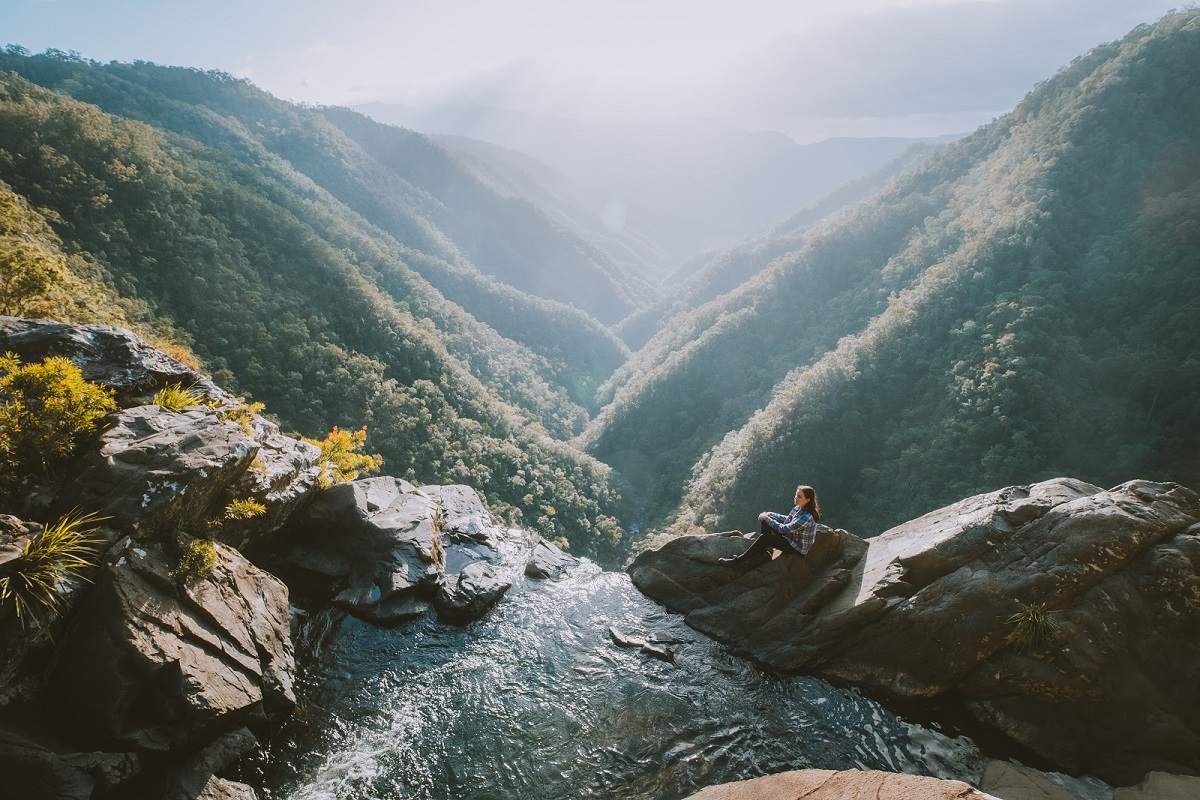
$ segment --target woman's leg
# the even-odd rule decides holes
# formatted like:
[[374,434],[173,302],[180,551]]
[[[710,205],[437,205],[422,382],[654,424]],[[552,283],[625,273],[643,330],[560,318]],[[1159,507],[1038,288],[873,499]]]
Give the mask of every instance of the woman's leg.
[[772,528],[767,522],[760,522],[760,533],[748,548],[741,554],[735,557],[720,559],[723,563],[733,563],[751,559],[760,554],[768,554],[773,549],[780,549],[786,551],[793,549],[784,536]]

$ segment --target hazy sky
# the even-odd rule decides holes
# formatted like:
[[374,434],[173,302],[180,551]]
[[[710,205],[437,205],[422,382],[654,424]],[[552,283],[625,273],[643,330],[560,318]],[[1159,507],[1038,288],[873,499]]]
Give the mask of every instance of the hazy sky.
[[248,79],[280,97],[313,103],[352,104],[375,99],[425,105],[456,99],[581,118],[626,122],[701,116],[755,129],[778,129],[804,142],[832,135],[922,135],[969,130],[1008,110],[1039,80],[1096,44],[1119,38],[1139,23],[1151,22],[1181,3],[1168,0],[624,0],[179,0],[0,0],[0,40],[38,51],[55,47],[98,60],[138,60],[222,70]]

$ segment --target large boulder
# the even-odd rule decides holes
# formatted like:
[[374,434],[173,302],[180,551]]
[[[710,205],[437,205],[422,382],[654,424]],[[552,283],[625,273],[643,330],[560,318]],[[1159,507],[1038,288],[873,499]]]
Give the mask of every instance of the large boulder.
[[502,598],[511,586],[511,582],[493,565],[483,561],[477,561],[469,564],[446,580],[435,594],[434,603],[440,619],[456,624],[464,624],[481,617]]
[[687,623],[778,670],[811,672],[903,697],[958,696],[979,719],[1040,753],[1067,772],[1091,772],[1117,783],[1129,783],[1151,769],[1188,774],[1200,772],[1200,682],[1195,680],[1195,665],[1200,662],[1200,496],[1178,484],[1132,481],[1108,491],[1066,478],[979,495],[913,520],[866,542],[841,532],[821,531],[808,558],[787,555],[743,569],[716,562],[735,550],[733,535],[683,537],[639,556],[630,568],[631,579],[645,594],[686,615]]
[[339,484],[319,492],[299,519],[288,557],[294,565],[336,579],[346,587],[335,600],[346,609],[370,617],[378,606],[403,593],[419,589],[431,595],[439,585],[444,553],[438,526],[439,503],[404,480],[392,477],[376,477]]
[[436,606],[440,617],[461,625],[479,617],[500,600],[512,582],[499,567],[501,533],[478,495],[467,486],[416,486],[395,477],[376,477],[340,484],[319,493],[293,527],[287,558],[291,566],[332,579],[335,587],[334,602],[359,617],[381,625],[406,621]]
[[[53,501],[52,515],[80,508],[109,519],[107,524],[146,540],[182,529],[207,535],[240,548],[283,527],[314,494],[319,470],[320,448],[280,434],[278,426],[255,415],[246,425],[224,419],[220,409],[198,405],[175,411],[155,404],[128,408],[110,416],[108,427],[87,446],[74,465],[77,472]],[[259,516],[229,519],[224,510],[233,500],[255,500],[265,509]]]
[[838,771],[809,769],[780,773],[759,778],[707,787],[686,800],[998,800],[991,795],[986,794],[963,782],[927,777],[877,771],[853,770]]
[[529,554],[524,570],[525,577],[536,579],[545,579],[558,580],[571,568],[579,563],[578,559],[562,551],[554,544],[539,536],[535,535],[532,548]]
[[279,580],[249,564],[235,549],[216,544],[217,562],[209,576],[177,577],[177,561],[166,542],[139,542],[128,537],[110,549],[95,586],[64,637],[50,679],[48,695],[70,722],[74,738],[101,747],[131,747],[145,751],[193,750],[235,725],[268,719],[293,707],[294,660],[290,636],[287,588]]

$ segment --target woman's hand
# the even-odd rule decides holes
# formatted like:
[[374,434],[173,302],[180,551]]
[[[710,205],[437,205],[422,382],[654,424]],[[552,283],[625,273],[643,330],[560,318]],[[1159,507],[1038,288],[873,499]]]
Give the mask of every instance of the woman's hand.
[[769,512],[763,511],[758,516],[758,521],[762,522],[769,518]]

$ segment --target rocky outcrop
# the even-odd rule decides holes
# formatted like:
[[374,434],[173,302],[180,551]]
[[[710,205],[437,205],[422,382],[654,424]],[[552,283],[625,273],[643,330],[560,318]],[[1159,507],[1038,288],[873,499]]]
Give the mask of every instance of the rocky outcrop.
[[[32,363],[50,355],[66,356],[81,368],[85,378],[113,389],[122,406],[54,481],[27,480],[13,497],[23,518],[0,515],[0,578],[20,568],[22,547],[42,533],[42,522],[72,511],[90,512],[104,519],[96,535],[99,566],[63,584],[62,620],[25,627],[10,614],[0,618],[0,704],[9,720],[0,727],[0,764],[18,767],[38,783],[26,796],[88,797],[136,785],[164,798],[253,796],[249,787],[212,777],[255,743],[246,726],[281,715],[294,704],[288,591],[283,583],[250,563],[236,548],[253,547],[260,557],[284,528],[296,538],[282,543],[297,562],[340,583],[336,602],[375,622],[393,624],[436,609],[441,618],[462,624],[486,612],[509,589],[514,569],[500,566],[500,529],[474,491],[464,486],[417,487],[395,478],[375,478],[317,491],[319,447],[280,434],[279,428],[203,377],[121,329],[0,318],[0,347]],[[218,562],[210,575],[177,575],[183,546],[195,536],[213,540]],[[179,411],[149,404],[152,393],[173,383],[198,389],[202,402]],[[259,503],[243,515],[230,509],[237,499]],[[31,730],[28,740],[15,735],[8,721]],[[68,753],[63,741],[91,750]]]
[[286,587],[277,579],[251,565],[236,550],[217,544],[217,563],[209,577],[174,577],[172,558],[165,543],[143,543],[127,538],[110,549],[92,592],[63,639],[49,685],[50,696],[75,719],[75,738],[93,742],[95,747],[124,747],[142,751],[164,751],[193,747],[232,725],[260,720],[292,708],[294,671]]
[[686,800],[998,800],[991,795],[986,794],[963,782],[877,771],[848,770],[844,771],[820,770],[796,770],[748,780],[707,787]]
[[919,518],[865,542],[845,532],[822,530],[808,557],[788,556],[737,568],[717,561],[746,547],[736,535],[685,537],[640,555],[629,569],[633,582],[649,596],[682,613],[689,624],[775,668],[815,673],[904,697],[959,696],[976,717],[1035,750],[1067,772],[1091,772],[1125,784],[1154,769],[1180,773],[1200,772],[1200,682],[1195,681],[1195,664],[1200,663],[1200,496],[1176,484],[1134,481],[1106,491],[1075,480],[1063,479],[976,496]]
[[321,491],[297,522],[291,538],[289,558],[292,565],[334,579],[339,590],[333,599],[336,604],[369,621],[384,624],[404,621],[425,612],[431,602],[442,619],[461,624],[479,617],[499,601],[512,583],[497,567],[499,530],[474,490],[464,486],[416,486],[395,477],[365,478]]
[[[181,530],[210,536],[240,548],[278,529],[312,496],[318,473],[319,447],[280,434],[276,425],[256,416],[248,426],[224,420],[217,409],[201,405],[174,411],[154,404],[125,409],[111,416],[108,425],[76,461],[75,474],[52,503],[52,518],[78,508],[108,519],[107,524],[140,539],[152,539]],[[266,513],[246,520],[226,519],[224,509],[233,499],[260,501]]]
[[130,331],[105,325],[74,325],[46,320],[37,320],[0,316],[0,352],[14,352],[26,363],[42,360],[50,356],[66,357],[79,367],[85,380],[111,388],[123,405],[171,384],[191,385],[202,380],[200,375],[177,360],[150,346]]

